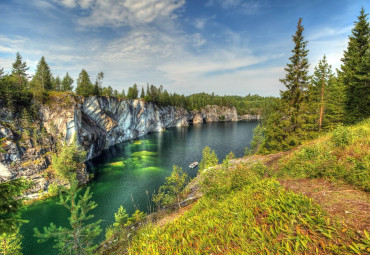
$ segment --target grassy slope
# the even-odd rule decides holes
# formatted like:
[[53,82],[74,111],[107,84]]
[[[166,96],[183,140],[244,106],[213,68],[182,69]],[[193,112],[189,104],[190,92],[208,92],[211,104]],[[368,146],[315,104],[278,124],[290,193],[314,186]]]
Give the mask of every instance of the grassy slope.
[[[345,254],[349,253],[360,254],[370,253],[370,237],[366,231],[359,234],[336,220],[311,199],[303,195],[284,189],[275,178],[284,179],[294,178],[299,179],[307,179],[324,178],[350,184],[356,189],[370,191],[370,167],[370,120],[349,128],[342,127],[333,132],[307,144],[289,153],[279,154],[280,160],[273,156],[260,157],[269,167],[255,161],[256,156],[250,159],[225,162],[220,166],[201,174],[204,195],[187,213],[164,225],[146,225],[132,240],[127,253],[134,254],[254,254],[258,253],[267,254],[324,254]],[[126,251],[127,247],[121,247],[117,254]],[[363,192],[368,199],[368,192]]]

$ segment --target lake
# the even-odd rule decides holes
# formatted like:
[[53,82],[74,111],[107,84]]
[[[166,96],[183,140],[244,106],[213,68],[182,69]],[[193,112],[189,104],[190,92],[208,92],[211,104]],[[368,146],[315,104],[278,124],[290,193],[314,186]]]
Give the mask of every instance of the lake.
[[[181,166],[191,178],[196,176],[198,168],[190,169],[189,164],[195,161],[201,161],[203,147],[208,146],[215,150],[220,163],[229,152],[233,151],[236,157],[244,156],[244,150],[251,140],[253,135],[253,130],[259,122],[251,121],[243,121],[239,122],[230,122],[208,123],[186,127],[175,127],[160,133],[152,133],[133,141],[128,141],[114,146],[103,152],[101,156],[87,162],[88,170],[94,174],[94,178],[88,185],[93,193],[93,199],[99,206],[91,212],[95,215],[95,220],[102,219],[101,225],[103,229],[114,222],[114,214],[122,204],[131,215],[137,208],[148,213],[151,194],[159,188],[171,173],[173,165]],[[40,229],[44,226],[49,226],[50,222],[54,222],[58,226],[67,226],[68,211],[62,206],[57,204],[60,198],[54,198],[41,201],[33,204],[22,211],[22,218],[30,221],[23,225],[21,231],[23,237],[23,251],[25,255],[39,255],[58,254],[58,251],[52,248],[54,242],[40,243],[33,237],[33,228],[37,227]],[[104,238],[103,230],[100,240]]]

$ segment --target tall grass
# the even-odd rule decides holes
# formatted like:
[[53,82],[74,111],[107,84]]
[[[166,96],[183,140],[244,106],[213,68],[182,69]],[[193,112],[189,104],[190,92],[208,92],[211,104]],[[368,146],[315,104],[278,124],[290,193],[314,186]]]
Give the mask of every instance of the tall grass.
[[326,178],[336,180],[341,180],[345,182],[356,186],[366,191],[370,191],[370,121],[369,119],[353,127],[346,127],[340,126],[330,134],[325,136],[311,144],[302,147],[289,157],[282,159],[278,167],[281,170],[276,174],[278,177],[287,176],[302,178]]
[[350,244],[362,251],[370,247],[358,241],[352,244],[353,240],[343,233],[339,225],[331,221],[329,217],[309,198],[287,191],[276,181],[272,179],[264,179],[247,185],[240,189],[233,190],[230,194],[222,199],[209,196],[204,197],[188,212],[183,216],[178,218],[173,222],[161,227],[151,225],[141,230],[133,239],[129,249],[129,254],[295,254],[299,253],[320,254],[328,253],[344,254],[351,251]]

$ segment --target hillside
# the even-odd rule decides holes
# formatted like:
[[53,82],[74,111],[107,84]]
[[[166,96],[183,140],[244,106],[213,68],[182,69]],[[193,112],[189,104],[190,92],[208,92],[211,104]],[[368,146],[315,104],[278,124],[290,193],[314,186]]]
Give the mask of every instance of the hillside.
[[339,127],[334,131],[290,151],[267,155],[254,155],[239,159],[224,160],[223,164],[204,170],[190,185],[189,197],[202,196],[198,201],[158,221],[159,223],[149,223],[139,230],[133,238],[127,238],[126,231],[103,244],[100,254],[198,254],[202,253],[223,254],[254,254],[258,253],[269,254],[364,254],[370,252],[370,219],[368,214],[370,206],[370,124],[370,119],[351,127]]

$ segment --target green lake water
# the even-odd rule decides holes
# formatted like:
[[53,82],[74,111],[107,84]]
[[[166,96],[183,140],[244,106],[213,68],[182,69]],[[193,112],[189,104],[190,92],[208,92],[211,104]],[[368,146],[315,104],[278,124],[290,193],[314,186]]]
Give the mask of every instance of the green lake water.
[[[101,225],[103,229],[114,222],[114,214],[122,204],[130,214],[137,208],[147,212],[149,208],[149,201],[148,197],[164,183],[165,177],[170,175],[174,164],[180,166],[192,177],[196,176],[198,168],[190,169],[189,164],[195,161],[200,161],[202,156],[202,150],[206,145],[216,150],[220,163],[231,150],[237,158],[243,156],[245,147],[249,144],[253,134],[253,129],[257,126],[257,122],[242,122],[207,123],[202,125],[194,125],[187,127],[178,127],[169,129],[164,132],[148,134],[137,140],[125,142],[112,147],[104,152],[99,157],[87,162],[88,170],[94,173],[95,177],[88,185],[93,193],[92,199],[99,205],[93,212],[96,220],[103,219]],[[25,255],[40,255],[58,254],[58,251],[52,248],[54,242],[40,243],[33,237],[33,228],[47,226],[53,221],[56,225],[66,226],[69,214],[65,208],[57,204],[58,197],[35,203],[22,211],[22,219],[29,220],[29,223],[23,225],[21,231],[23,237],[23,251]],[[104,239],[104,230],[98,241]]]

